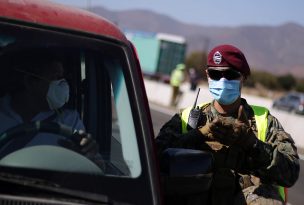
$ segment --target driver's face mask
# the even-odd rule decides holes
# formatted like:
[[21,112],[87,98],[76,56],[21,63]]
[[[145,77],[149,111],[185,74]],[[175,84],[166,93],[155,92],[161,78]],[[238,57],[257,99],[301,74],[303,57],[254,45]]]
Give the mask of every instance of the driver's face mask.
[[66,80],[67,79],[61,78],[63,79],[55,80],[51,81],[47,79],[36,74],[32,73],[19,69],[14,69],[17,71],[33,76],[44,81],[45,81],[49,82],[49,86],[48,91],[46,95],[46,99],[49,107],[51,110],[56,110],[60,108],[66,103],[68,102],[69,98],[69,86]]
[[66,80],[65,79],[61,79],[59,80],[55,80],[50,82],[49,87],[46,98],[50,109],[52,110],[56,110],[60,108],[66,103],[68,102],[69,98],[69,86]]

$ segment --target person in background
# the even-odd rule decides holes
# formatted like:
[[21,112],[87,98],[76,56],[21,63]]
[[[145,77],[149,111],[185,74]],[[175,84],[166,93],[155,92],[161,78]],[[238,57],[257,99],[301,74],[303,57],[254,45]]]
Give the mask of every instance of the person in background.
[[180,86],[185,79],[185,65],[183,64],[177,64],[175,69],[172,72],[170,78],[170,84],[172,88],[172,95],[170,103],[170,105],[175,107],[178,103],[180,98],[181,98],[182,93],[180,89]]
[[198,79],[197,70],[194,68],[190,68],[189,71],[190,87],[191,92],[192,91],[195,91],[197,87],[198,83]]
[[161,128],[156,140],[159,158],[166,148],[185,148],[209,151],[214,155],[214,161],[213,180],[209,195],[210,204],[285,204],[287,200],[287,187],[291,187],[298,179],[300,166],[296,146],[291,136],[283,128],[278,119],[271,114],[267,108],[255,105],[250,105],[241,95],[243,83],[250,74],[250,68],[244,55],[236,46],[223,44],[213,48],[208,55],[206,72],[208,79],[209,90],[215,100],[199,104],[201,115],[195,127],[190,127],[188,123],[189,117],[192,107],[187,108],[176,114]]

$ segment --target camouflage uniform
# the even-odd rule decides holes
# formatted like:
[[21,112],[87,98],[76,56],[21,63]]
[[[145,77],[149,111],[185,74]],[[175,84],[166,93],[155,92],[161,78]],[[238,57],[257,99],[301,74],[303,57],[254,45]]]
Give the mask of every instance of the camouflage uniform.
[[[182,129],[181,114],[175,114],[161,129],[156,139],[159,156],[165,148],[174,147],[188,148],[202,150],[207,150],[213,153],[215,158],[214,171],[214,179],[210,195],[213,204],[270,204],[282,204],[282,200],[278,193],[276,185],[287,187],[292,186],[298,178],[299,172],[299,159],[294,142],[290,135],[286,133],[277,119],[269,113],[268,118],[268,127],[266,137],[266,142],[258,141],[257,145],[253,148],[245,151],[237,145],[226,146],[216,142],[207,141],[198,129],[193,129],[182,135]],[[221,115],[214,109],[213,102],[202,107],[203,117],[198,125],[204,125],[207,121],[211,122],[215,117]],[[257,130],[255,122],[253,110],[247,103],[245,99],[241,99],[241,103],[248,118],[250,126],[257,137]],[[232,120],[237,119],[237,111],[226,116]]]

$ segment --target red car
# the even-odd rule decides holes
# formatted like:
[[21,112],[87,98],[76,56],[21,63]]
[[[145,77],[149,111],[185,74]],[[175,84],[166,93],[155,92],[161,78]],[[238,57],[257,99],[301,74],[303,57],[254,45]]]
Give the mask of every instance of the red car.
[[[15,74],[23,71],[24,76],[31,75],[21,69],[10,65],[22,65],[22,59],[18,57],[34,53],[40,56],[39,52],[46,52],[61,59],[65,69],[64,76],[69,85],[69,100],[65,106],[78,112],[87,132],[91,134],[99,147],[97,155],[100,157],[102,165],[74,150],[44,142],[21,146],[17,149],[1,155],[0,160],[0,204],[136,204],[143,205],[162,204],[166,203],[167,197],[182,193],[188,196],[206,191],[210,183],[210,174],[197,176],[209,170],[211,165],[211,157],[198,151],[178,149],[167,150],[164,157],[164,167],[160,172],[159,163],[154,145],[154,139],[150,113],[139,62],[134,48],[117,26],[105,19],[86,11],[57,4],[48,1],[28,0],[2,0],[0,4],[0,95],[4,98],[18,81]],[[68,140],[76,132],[69,127],[64,126],[57,122],[41,122],[33,121],[29,123],[20,123],[11,129],[2,131],[0,138],[0,150],[17,139],[22,139],[26,134],[51,133],[54,137],[58,135]],[[3,117],[8,110],[0,108],[0,128],[8,123]]]

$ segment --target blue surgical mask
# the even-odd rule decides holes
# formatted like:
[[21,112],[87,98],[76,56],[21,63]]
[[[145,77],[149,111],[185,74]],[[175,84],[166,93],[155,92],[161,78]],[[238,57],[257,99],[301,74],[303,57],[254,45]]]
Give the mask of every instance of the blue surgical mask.
[[64,104],[68,102],[69,98],[69,86],[66,80],[65,79],[61,79],[59,80],[51,81],[49,85],[49,87],[47,95],[47,101],[51,110],[57,110],[57,109],[62,107]]
[[240,95],[240,80],[228,80],[224,78],[222,78],[219,80],[213,80],[209,78],[208,80],[209,82],[209,90],[212,95],[213,95],[214,99],[220,103],[220,104],[227,105],[234,103],[239,97]]

